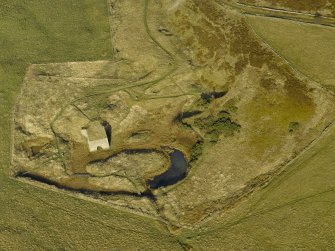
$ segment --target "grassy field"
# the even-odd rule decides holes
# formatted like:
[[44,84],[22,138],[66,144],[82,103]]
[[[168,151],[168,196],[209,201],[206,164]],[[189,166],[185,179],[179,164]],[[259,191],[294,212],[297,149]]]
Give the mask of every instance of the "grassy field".
[[286,59],[297,69],[314,80],[319,82],[324,85],[335,86],[335,73],[334,69],[335,65],[335,46],[335,29],[333,28],[299,23],[286,20],[263,17],[252,16],[248,16],[248,20],[256,32],[260,36],[281,55]]
[[221,216],[215,218],[195,231],[183,234],[183,238],[189,242],[197,250],[217,250],[217,246],[224,247],[228,250],[334,250],[335,244],[334,238],[335,234],[335,188],[334,184],[335,176],[334,164],[335,160],[335,127],[332,127],[319,142],[289,165],[284,173],[263,190],[255,193],[250,199],[245,201],[237,208]]
[[304,12],[312,14],[321,13],[324,15],[335,17],[335,1],[333,0],[306,0],[302,1],[290,0],[263,0],[259,1],[251,0],[239,0],[240,3],[252,4],[257,6],[274,8],[290,10],[293,11]]
[[0,250],[97,250],[122,250],[137,249],[142,250],[150,245],[153,249],[165,250],[170,249],[179,250],[181,247],[175,239],[171,237],[167,229],[157,222],[134,215],[117,211],[110,208],[57,193],[23,184],[8,178],[8,174],[10,158],[10,135],[11,113],[15,98],[18,92],[28,65],[32,63],[99,60],[112,58],[112,48],[110,40],[107,5],[105,0],[69,0],[51,1],[27,0],[21,1],[3,0],[0,4],[0,43],[1,47],[0,60],[0,133],[0,173]]

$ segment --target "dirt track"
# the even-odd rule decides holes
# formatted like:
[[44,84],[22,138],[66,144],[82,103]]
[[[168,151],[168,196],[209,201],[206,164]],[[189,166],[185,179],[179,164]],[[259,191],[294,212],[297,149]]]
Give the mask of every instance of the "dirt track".
[[216,0],[217,3],[221,5],[226,5],[238,10],[243,13],[253,15],[260,16],[264,16],[289,20],[306,23],[326,26],[335,27],[335,19],[333,18],[322,16],[317,16],[310,14],[292,11],[288,11],[280,9],[271,8],[265,7],[260,7],[234,2],[236,1],[222,0]]

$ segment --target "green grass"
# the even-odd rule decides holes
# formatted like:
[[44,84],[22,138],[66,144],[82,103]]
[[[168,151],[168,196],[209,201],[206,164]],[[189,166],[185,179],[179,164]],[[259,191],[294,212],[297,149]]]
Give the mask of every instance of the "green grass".
[[335,70],[334,72],[335,62],[334,60],[335,56],[335,28],[327,27],[319,25],[304,24],[287,20],[273,18],[253,16],[247,16],[249,22],[257,34],[269,44],[275,50],[282,56],[291,63],[291,65],[308,77],[327,86],[335,86]]

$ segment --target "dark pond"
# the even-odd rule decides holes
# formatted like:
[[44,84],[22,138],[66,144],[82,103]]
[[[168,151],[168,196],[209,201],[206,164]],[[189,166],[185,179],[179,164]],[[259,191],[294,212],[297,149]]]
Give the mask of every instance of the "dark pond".
[[110,146],[111,145],[112,133],[112,128],[110,124],[106,121],[104,121],[100,124],[104,127],[108,140]]
[[160,187],[172,185],[185,178],[187,173],[188,165],[188,163],[184,156],[182,152],[178,150],[174,150],[170,155],[171,161],[171,165],[167,171],[155,177],[154,178],[153,180],[149,180],[148,183],[150,187],[150,188],[155,189]]

